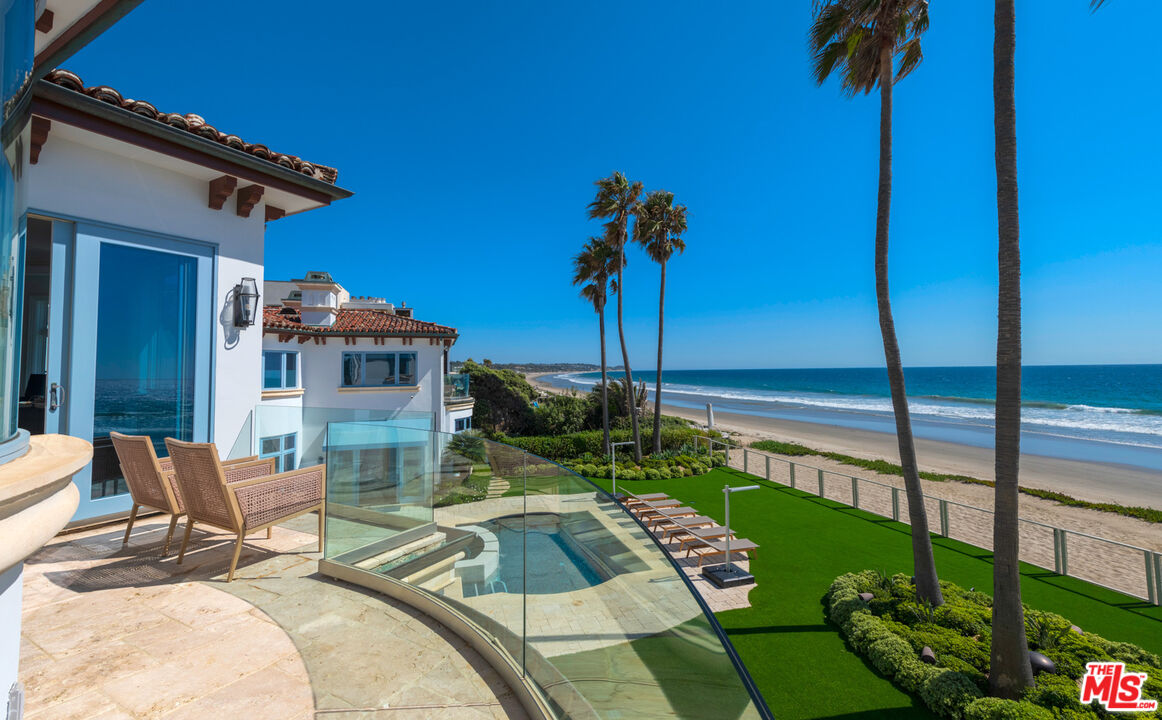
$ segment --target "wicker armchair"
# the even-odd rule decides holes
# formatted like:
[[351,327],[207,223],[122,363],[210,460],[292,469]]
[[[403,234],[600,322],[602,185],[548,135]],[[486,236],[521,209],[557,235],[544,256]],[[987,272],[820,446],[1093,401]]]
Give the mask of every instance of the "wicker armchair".
[[275,474],[275,460],[271,459],[226,466],[220,461],[213,443],[189,443],[167,438],[166,443],[185,505],[187,523],[177,563],[182,563],[194,523],[202,523],[238,534],[227,580],[232,581],[240,555],[245,535],[265,528],[269,538],[271,526],[309,512],[318,511],[319,551],[323,550],[324,533],[325,467],[321,465]]
[[[173,474],[172,463],[169,458],[157,458],[151,437],[128,435],[110,431],[110,436],[133,501],[132,508],[123,540],[123,546],[128,544],[131,531],[140,509],[159,511],[171,516],[162,552],[163,557],[168,554],[177,521],[185,512],[181,494]],[[225,468],[258,460],[257,456],[222,463]]]

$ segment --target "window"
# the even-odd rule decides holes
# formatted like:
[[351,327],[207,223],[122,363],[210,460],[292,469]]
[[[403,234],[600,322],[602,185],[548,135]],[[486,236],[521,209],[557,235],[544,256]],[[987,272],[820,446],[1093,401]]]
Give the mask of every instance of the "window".
[[285,351],[263,351],[263,389],[294,389],[299,387],[298,378],[298,353]]
[[297,441],[297,433],[292,433],[285,435],[260,438],[260,458],[276,457],[276,472],[283,472],[295,469],[296,465],[295,461]]
[[454,432],[460,432],[471,429],[471,416],[466,418],[459,418],[454,421]]
[[367,352],[365,353],[344,353],[342,363],[342,386],[347,387],[374,387],[400,385],[415,385],[417,381],[417,353],[393,353]]

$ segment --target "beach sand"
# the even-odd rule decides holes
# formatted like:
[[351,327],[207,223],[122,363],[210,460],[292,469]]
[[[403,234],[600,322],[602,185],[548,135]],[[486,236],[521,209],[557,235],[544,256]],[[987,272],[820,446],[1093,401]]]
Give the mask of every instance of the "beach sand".
[[[1162,473],[1126,466],[1075,461],[1024,454],[1021,466],[1021,486],[1054,490],[1088,501],[1162,508]],[[898,464],[898,451],[894,435],[814,423],[799,422],[715,411],[715,429],[730,435],[733,443],[745,446],[758,439],[771,439],[800,444],[816,449],[868,459],[884,459]],[[1162,525],[1101,511],[1059,505],[1052,501],[1021,495],[1021,518],[1162,552]],[[918,438],[915,445],[921,470],[965,475],[986,480],[994,479],[993,450]],[[989,487],[964,483],[922,481],[926,495],[991,510],[994,491]],[[880,474],[816,456],[790,457],[772,456],[847,477],[854,476],[902,488],[902,477]],[[662,404],[664,413],[689,419],[702,426],[706,423],[705,411]],[[538,379],[541,374],[526,374],[531,384],[547,392],[564,392]],[[991,546],[991,533],[980,529],[980,546]],[[938,522],[930,511],[929,523]]]

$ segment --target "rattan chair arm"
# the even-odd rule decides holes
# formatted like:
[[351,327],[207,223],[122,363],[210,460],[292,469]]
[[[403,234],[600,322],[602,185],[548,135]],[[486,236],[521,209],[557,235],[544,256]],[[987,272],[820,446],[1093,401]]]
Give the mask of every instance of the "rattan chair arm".
[[311,466],[255,478],[229,483],[231,489],[267,482],[282,481],[304,475],[311,474],[321,469],[325,472],[325,465],[319,465]]
[[276,470],[277,461],[274,457],[235,463],[228,465],[222,464],[222,472],[224,481],[228,485],[251,480],[264,478],[274,475]]
[[322,505],[325,492],[325,466],[319,465],[284,473],[241,483],[237,483],[227,486],[246,527],[257,527],[270,524]]

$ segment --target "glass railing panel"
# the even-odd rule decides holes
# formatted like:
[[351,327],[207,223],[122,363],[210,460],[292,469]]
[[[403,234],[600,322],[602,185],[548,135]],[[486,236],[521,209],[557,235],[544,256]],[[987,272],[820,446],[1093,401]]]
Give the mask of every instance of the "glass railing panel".
[[457,373],[444,375],[444,395],[445,399],[449,399],[466,398],[470,396],[469,389],[469,375],[465,373]]
[[[329,456],[348,444],[382,448],[388,454],[425,446],[423,471],[400,475],[399,482],[427,482],[429,489],[402,497],[399,510],[380,505],[360,488],[394,472],[386,466],[342,467],[328,459],[329,483],[342,487],[329,491],[328,518],[327,557],[387,575],[443,598],[494,636],[541,689],[560,718],[625,717],[743,718],[760,717],[720,634],[682,574],[645,529],[623,507],[586,480],[544,459],[468,434],[454,435],[365,423],[347,423],[330,429]],[[351,507],[368,516],[384,515],[377,523],[365,516],[361,522],[380,529],[366,535],[367,544],[332,545],[330,518],[333,512],[351,513]],[[386,552],[393,539],[384,529],[392,511],[432,522],[421,536]]]

